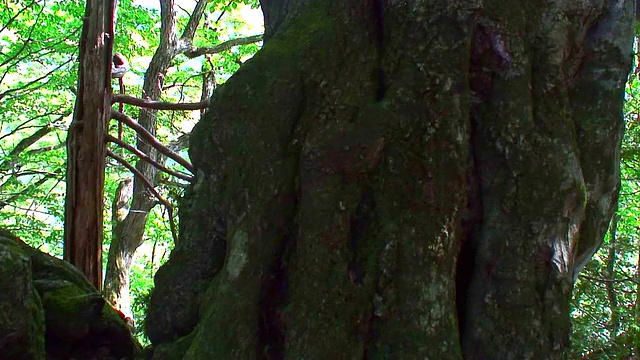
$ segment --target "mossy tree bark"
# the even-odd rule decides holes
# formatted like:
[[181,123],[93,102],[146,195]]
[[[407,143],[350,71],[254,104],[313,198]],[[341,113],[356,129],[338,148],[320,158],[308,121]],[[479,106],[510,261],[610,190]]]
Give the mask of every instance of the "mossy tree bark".
[[168,263],[159,270],[147,320],[148,335],[156,347],[155,358],[493,358],[560,358],[568,345],[570,293],[574,276],[599,245],[617,201],[619,149],[623,126],[621,113],[624,84],[630,67],[634,1],[571,2],[425,1],[264,1],[266,44],[261,51],[216,92],[209,113],[193,130],[190,153],[198,175],[181,208],[181,237]]

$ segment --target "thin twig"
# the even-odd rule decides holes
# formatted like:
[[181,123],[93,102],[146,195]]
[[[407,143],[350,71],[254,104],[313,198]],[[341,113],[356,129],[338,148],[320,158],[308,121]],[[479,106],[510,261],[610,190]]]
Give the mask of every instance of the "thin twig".
[[8,205],[11,206],[11,204],[9,204],[23,195],[28,195],[27,193],[33,189],[36,189],[47,181],[56,177],[52,176],[45,175],[33,184],[29,184],[19,192],[15,192],[11,194],[2,194],[5,195],[9,195],[8,197],[0,201],[0,209],[1,209]]
[[617,279],[610,279],[598,278],[589,276],[582,274],[578,277],[593,281],[602,282],[612,282],[616,283],[621,282],[631,282],[637,284],[639,284],[638,280],[633,276]]
[[215,23],[218,24],[221,19],[225,14],[227,10],[227,9],[231,4],[234,1],[232,0],[223,8],[223,9],[221,13],[217,19],[216,19]]
[[20,14],[28,9],[37,2],[34,0],[32,2],[27,5],[26,5],[17,12],[10,18],[6,21],[4,25],[0,28],[0,32],[4,32],[4,30],[8,28],[12,23]]
[[124,166],[136,176],[145,186],[158,200],[167,209],[170,225],[171,230],[174,243],[177,243],[177,233],[175,228],[172,205],[165,199],[161,196],[146,177],[132,165],[126,161],[126,160],[107,149],[107,155],[115,160]]

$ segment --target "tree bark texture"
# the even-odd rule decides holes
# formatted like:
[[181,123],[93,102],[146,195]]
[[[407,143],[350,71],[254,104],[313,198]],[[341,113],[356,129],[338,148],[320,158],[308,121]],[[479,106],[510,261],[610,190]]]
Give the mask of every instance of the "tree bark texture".
[[89,0],[86,4],[86,9],[80,47],[80,63],[78,91],[73,120],[69,129],[67,141],[68,156],[67,167],[67,190],[65,208],[65,235],[64,258],[79,269],[97,289],[101,289],[102,281],[103,200],[104,173],[106,150],[104,138],[110,117],[111,99],[111,60],[114,23],[115,1],[95,1]]
[[[135,249],[128,251],[128,248],[120,245],[112,240],[112,244],[109,251],[107,271],[105,278],[104,297],[115,307],[127,316],[133,318],[132,314],[130,296],[130,275],[129,271],[135,254]],[[120,181],[113,198],[112,209],[112,234],[119,234],[124,231],[122,230],[123,222],[130,210],[131,199],[133,194],[133,178],[126,178]],[[138,235],[142,237],[143,233]]]
[[631,65],[634,1],[511,1],[364,1],[264,0],[266,46],[217,91],[207,114],[192,132],[190,154],[198,174],[181,207],[180,240],[167,263],[158,271],[147,320],[148,335],[155,346],[154,358],[304,358],[561,359],[569,343],[569,298],[575,274],[598,247],[614,210],[618,192],[623,89]]

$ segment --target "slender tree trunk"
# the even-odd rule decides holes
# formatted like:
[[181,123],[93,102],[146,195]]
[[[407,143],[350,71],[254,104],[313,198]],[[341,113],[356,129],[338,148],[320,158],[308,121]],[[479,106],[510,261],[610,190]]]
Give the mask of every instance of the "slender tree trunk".
[[[104,290],[107,300],[128,316],[132,317],[130,296],[129,295],[129,269],[133,260],[134,252],[129,252],[121,246],[121,242],[113,241],[113,238],[109,253],[107,272]],[[129,212],[131,199],[133,195],[133,178],[126,178],[120,182],[113,199],[112,210],[112,234],[118,234],[122,232],[122,224]]]
[[[636,249],[637,253],[636,270],[635,278],[636,284],[636,290],[635,297],[636,295],[635,304],[635,317],[634,315],[635,324],[640,324],[640,244],[638,244],[638,248]],[[640,342],[635,341],[632,354],[636,356],[636,357],[640,356]],[[640,333],[639,330],[636,334]]]
[[[131,315],[128,288],[130,270],[136,249],[144,242],[143,236],[149,211],[156,205],[157,201],[146,188],[143,182],[134,177],[131,205],[126,217],[116,226],[113,237],[107,265],[104,294],[106,298],[115,306],[125,314]],[[158,100],[161,94],[164,75],[176,55],[190,48],[192,38],[208,1],[200,0],[195,7],[181,38],[177,39],[174,0],[161,0],[161,26],[160,43],[150,63],[145,75],[142,93],[142,97],[151,100]],[[151,109],[141,109],[137,121],[154,136],[156,132],[157,110]],[[136,169],[155,186],[157,184],[156,169],[146,161],[138,161]],[[160,157],[155,149],[143,140],[138,139],[137,148],[147,154],[153,159],[158,161]],[[164,159],[160,159],[160,163],[164,163]]]
[[148,336],[155,345],[155,358],[301,358],[562,359],[569,343],[569,299],[574,276],[601,243],[617,201],[624,82],[630,68],[634,1],[573,2],[489,1],[376,1],[264,0],[266,43],[263,49],[216,92],[209,112],[192,132],[190,152],[198,177],[185,196],[181,210],[180,239],[169,260],[158,272],[147,319]]
[[73,120],[70,127],[67,142],[68,153],[67,172],[67,192],[65,208],[65,237],[64,258],[79,269],[98,290],[102,287],[103,194],[106,148],[104,137],[110,117],[111,99],[111,61],[115,6],[116,0],[104,1],[87,0],[85,21],[81,37],[78,93]]

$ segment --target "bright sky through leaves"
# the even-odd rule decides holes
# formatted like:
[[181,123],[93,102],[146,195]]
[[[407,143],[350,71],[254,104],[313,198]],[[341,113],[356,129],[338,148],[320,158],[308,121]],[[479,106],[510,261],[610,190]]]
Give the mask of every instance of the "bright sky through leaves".
[[[240,16],[249,26],[250,30],[257,28],[262,28],[263,24],[263,18],[262,13],[260,9],[253,9],[249,6],[243,4],[239,4],[238,9]],[[159,0],[134,0],[134,5],[139,5],[144,7],[151,8],[159,10]],[[183,8],[188,9],[192,9],[195,5],[195,1],[191,0],[176,0],[175,4]]]

